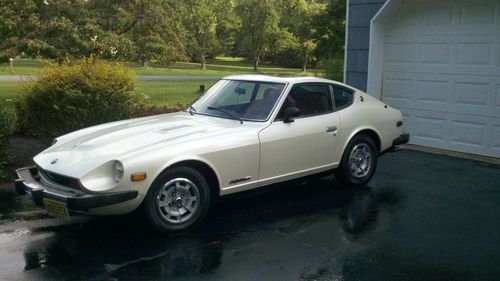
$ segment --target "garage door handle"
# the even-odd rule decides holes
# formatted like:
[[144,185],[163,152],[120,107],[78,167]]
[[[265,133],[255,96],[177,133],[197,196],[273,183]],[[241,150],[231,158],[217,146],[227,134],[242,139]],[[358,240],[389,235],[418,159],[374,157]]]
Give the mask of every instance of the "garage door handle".
[[337,126],[330,126],[326,128],[326,132],[329,133],[333,133],[335,136],[337,133]]

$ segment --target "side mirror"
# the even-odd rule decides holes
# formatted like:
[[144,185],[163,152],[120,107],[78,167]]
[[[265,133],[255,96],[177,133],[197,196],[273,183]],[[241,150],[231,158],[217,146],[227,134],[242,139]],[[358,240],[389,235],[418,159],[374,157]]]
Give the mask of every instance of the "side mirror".
[[292,118],[299,116],[300,112],[300,110],[296,107],[286,107],[284,111],[284,123],[289,123],[294,122],[294,119]]

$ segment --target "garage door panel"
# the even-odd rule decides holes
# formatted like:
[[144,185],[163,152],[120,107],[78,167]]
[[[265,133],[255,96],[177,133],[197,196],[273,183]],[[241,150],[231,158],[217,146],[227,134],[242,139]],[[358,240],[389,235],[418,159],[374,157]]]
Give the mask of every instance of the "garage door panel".
[[392,106],[396,107],[403,107],[435,111],[441,111],[460,114],[478,115],[496,117],[500,117],[500,86],[498,77],[473,76],[441,74],[409,73],[403,73],[385,72],[382,87],[382,100]]
[[[497,62],[497,63],[496,67],[500,69],[500,43],[497,43],[497,47],[495,52],[494,53],[494,57],[497,57],[493,59]],[[500,27],[498,27],[499,28],[500,30]]]
[[457,120],[451,122],[451,142],[457,144],[464,145],[468,146],[481,147],[485,145],[485,136],[487,124],[482,123],[478,123],[466,121],[455,121]]
[[463,151],[470,153],[500,157],[500,149],[494,147],[498,146],[498,130],[500,127],[500,118],[491,118],[480,116],[468,116],[452,114],[449,117],[451,121],[450,136],[450,143],[446,147],[453,150]]
[[404,124],[404,130],[409,132],[412,131],[413,125],[413,117],[410,112],[411,111],[402,111],[403,120]]
[[445,80],[429,80],[423,79],[417,81],[417,96],[416,94],[417,101],[431,105],[435,105],[439,107],[445,106],[446,107],[449,101],[448,92],[449,94],[449,82]]
[[430,113],[426,115],[428,116],[417,115],[414,120],[414,138],[417,139],[442,143],[444,143],[444,139],[446,124],[446,119],[438,114]]
[[434,66],[437,65],[446,65],[444,66],[450,65],[450,61],[452,45],[451,43],[429,42],[419,43],[420,50],[419,48],[419,61],[417,61],[421,64],[430,64]]
[[454,85],[452,89],[452,102],[451,111],[455,113],[458,113],[474,115],[496,117],[500,117],[500,111],[498,111],[494,103],[495,97],[495,83],[498,78],[492,77],[470,76],[457,76],[454,78],[450,77],[450,80]]
[[409,33],[413,33],[417,32],[419,28],[418,23],[419,19],[414,17],[406,16],[412,13],[411,9],[412,9],[411,5],[405,5],[399,9],[399,13],[398,13],[390,20],[395,23],[387,26],[388,32],[394,35],[399,36],[404,36]]
[[[406,16],[412,15],[411,17],[421,19],[422,34],[425,34],[457,32],[457,25],[461,29],[460,33],[469,33],[476,34],[484,32],[484,29],[478,29],[478,27],[489,27],[500,24],[500,5],[498,1],[492,0],[487,1],[483,0],[475,1],[437,1],[426,1],[420,4],[407,4],[409,7],[404,11],[408,14]],[[415,11],[418,11],[418,17],[414,16]]]
[[457,65],[474,66],[479,66],[490,65],[492,62],[492,52],[494,47],[494,43],[458,43]]
[[426,2],[422,7],[423,20],[422,21],[423,26],[428,28],[431,27],[436,28],[440,26],[448,26],[452,24],[453,20],[453,5],[450,4],[450,0],[445,2]]
[[434,147],[443,147],[447,141],[444,137],[449,128],[448,124],[449,122],[444,115],[438,112],[425,112],[408,108],[399,108],[403,111],[404,130],[410,133],[411,135],[410,143],[415,144]]
[[414,95],[414,89],[415,89],[413,80],[408,77],[391,78],[389,77],[384,80],[384,88],[387,89],[387,94],[384,96],[387,101],[392,101],[396,104],[412,104],[412,99]]
[[385,62],[392,64],[402,64],[413,63],[414,53],[415,53],[414,48],[414,43],[410,42],[400,42],[396,43],[387,43],[385,50]]
[[500,156],[500,1],[488,0],[463,0],[455,1],[420,1],[404,2],[398,12],[386,22],[385,27],[381,97],[384,102],[403,111],[405,127],[412,135],[411,143],[498,157]]
[[476,1],[466,1],[468,2],[456,3],[460,6],[459,23],[463,25],[486,25],[495,24],[496,1],[483,1],[482,5],[478,5]]
[[495,103],[495,110],[498,114],[500,111],[500,84],[497,84],[496,87],[496,93],[495,100],[494,105]]
[[413,108],[399,108],[403,111],[404,129],[411,134],[411,139],[410,143],[414,144],[461,151],[470,153],[500,157],[500,118],[492,118],[481,116],[470,116],[452,113],[421,110],[417,110]]
[[492,144],[491,146],[493,150],[498,154],[496,155],[500,155],[500,125],[498,126],[494,126],[492,132]]
[[468,82],[455,82],[454,101],[455,105],[464,109],[467,108],[473,107],[474,112],[479,109],[486,110],[488,109],[488,92],[489,85],[488,83]]
[[[418,38],[419,42],[408,43],[406,38],[400,40],[405,40],[404,48],[396,50],[401,44],[394,42],[387,43],[385,47],[384,70],[391,72],[402,72],[437,73],[463,75],[500,76],[500,34],[495,36],[485,37],[466,37],[445,38],[446,36],[430,38]],[[437,42],[432,42],[432,40],[437,40]]]

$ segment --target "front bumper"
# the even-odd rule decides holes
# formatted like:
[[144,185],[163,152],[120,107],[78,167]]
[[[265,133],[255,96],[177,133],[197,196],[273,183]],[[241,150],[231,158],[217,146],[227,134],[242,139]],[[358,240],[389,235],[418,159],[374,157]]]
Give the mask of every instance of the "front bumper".
[[46,198],[65,203],[66,206],[69,210],[82,211],[88,210],[94,208],[102,207],[134,199],[138,196],[138,191],[130,191],[110,193],[88,193],[77,190],[63,190],[47,186],[42,184],[36,167],[27,167],[16,170],[18,177],[15,181],[15,188],[17,193],[21,195],[26,194],[31,197],[35,204],[43,207],[43,198]]

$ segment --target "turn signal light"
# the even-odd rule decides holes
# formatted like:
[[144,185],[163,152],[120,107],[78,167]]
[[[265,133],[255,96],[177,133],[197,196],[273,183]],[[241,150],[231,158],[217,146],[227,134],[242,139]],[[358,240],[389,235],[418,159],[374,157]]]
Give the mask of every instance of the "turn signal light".
[[403,121],[397,121],[396,124],[397,127],[401,127],[403,125]]
[[145,180],[147,176],[146,177],[146,173],[142,172],[144,173],[136,173],[131,175],[131,180],[134,181],[140,181]]

